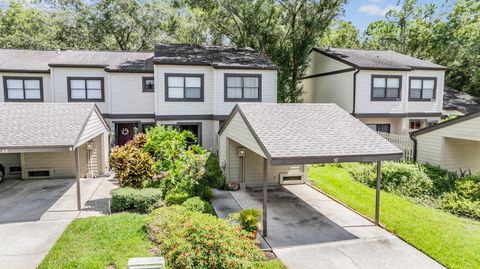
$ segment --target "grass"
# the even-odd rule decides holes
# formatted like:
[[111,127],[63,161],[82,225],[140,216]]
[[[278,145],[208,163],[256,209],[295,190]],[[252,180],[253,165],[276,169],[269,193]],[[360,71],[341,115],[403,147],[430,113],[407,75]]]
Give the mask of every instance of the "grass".
[[278,259],[275,259],[271,260],[262,262],[258,262],[255,264],[255,268],[258,269],[287,269],[287,267]]
[[150,250],[154,245],[148,240],[146,232],[143,227],[144,223],[144,218],[142,215],[130,213],[122,213],[108,216],[96,217],[74,220],[67,228],[43,261],[39,267],[40,269],[67,268],[106,268],[110,265],[114,265],[117,268],[126,268],[127,263],[129,258],[151,256]]
[[[380,222],[385,225],[387,229],[444,265],[450,268],[480,268],[480,222],[457,217],[449,213],[439,210],[415,204],[393,194],[381,191]],[[373,219],[375,208],[375,190],[353,180],[348,172],[340,168],[331,166],[311,167],[309,171],[309,177],[317,187],[361,213]]]

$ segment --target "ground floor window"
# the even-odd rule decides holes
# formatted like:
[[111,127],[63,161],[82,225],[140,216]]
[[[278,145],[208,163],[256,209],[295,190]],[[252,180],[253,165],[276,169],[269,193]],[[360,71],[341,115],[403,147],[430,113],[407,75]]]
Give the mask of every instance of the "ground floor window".
[[379,132],[390,133],[390,124],[367,124],[368,127],[375,131]]
[[200,123],[195,123],[187,122],[183,123],[179,122],[178,124],[177,122],[177,128],[179,131],[183,131],[186,130],[192,132],[197,138],[197,142],[193,141],[194,140],[188,141],[188,144],[193,144],[197,143],[197,144],[201,145],[201,128],[202,124]]
[[409,128],[415,130],[420,129],[426,127],[426,121],[424,120],[410,120],[409,124]]

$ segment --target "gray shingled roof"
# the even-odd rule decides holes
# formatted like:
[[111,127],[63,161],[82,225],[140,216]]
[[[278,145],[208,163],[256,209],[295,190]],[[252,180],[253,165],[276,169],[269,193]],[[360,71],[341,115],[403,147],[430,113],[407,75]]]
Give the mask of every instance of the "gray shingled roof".
[[454,109],[466,114],[475,112],[480,111],[480,98],[468,94],[463,92],[461,92],[449,87],[445,87],[443,105],[443,109]]
[[376,50],[356,49],[334,48],[327,49],[323,48],[314,48],[315,51],[331,57],[357,68],[370,69],[396,69],[401,70],[424,69],[440,69],[444,71],[445,67],[423,60],[408,56],[403,54],[388,50]]
[[266,153],[271,159],[273,164],[287,164],[320,163],[334,162],[336,157],[338,161],[367,161],[401,159],[402,151],[335,104],[290,104],[242,103],[237,105],[230,117],[238,110],[249,126]]
[[91,112],[95,109],[95,105],[86,103],[81,104],[63,103],[0,103],[0,139],[0,148],[19,148],[54,147],[70,147],[74,145],[82,130]]
[[155,51],[154,62],[160,64],[185,64],[210,65],[216,68],[240,68],[263,69],[277,69],[277,66],[266,57],[250,48],[237,48],[222,46],[204,46],[196,45],[174,44],[160,44],[155,46]]
[[104,67],[110,71],[148,72],[153,72],[153,53],[130,52],[114,51],[95,51],[73,50],[46,51],[40,50],[0,49],[0,70],[16,70],[20,71],[24,70],[42,72],[49,72],[49,66],[93,66]]

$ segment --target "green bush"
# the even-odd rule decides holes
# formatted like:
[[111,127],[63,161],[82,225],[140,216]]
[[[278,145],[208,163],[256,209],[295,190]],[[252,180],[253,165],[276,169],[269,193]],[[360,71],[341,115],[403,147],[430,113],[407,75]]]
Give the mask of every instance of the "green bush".
[[419,197],[431,194],[433,190],[433,182],[427,175],[419,165],[415,164],[405,163],[387,162],[382,165],[382,188],[387,191],[411,197]]
[[188,193],[184,191],[180,190],[178,191],[170,191],[165,197],[165,203],[170,206],[171,205],[180,205],[184,203],[185,201],[191,197],[189,193]]
[[117,146],[112,149],[109,160],[110,166],[114,169],[116,177],[119,181],[119,185],[122,187],[132,187],[136,188],[153,187],[159,183],[152,179],[154,175],[154,168],[153,170],[154,160],[146,151],[145,153],[143,149],[136,146],[136,141],[135,139],[122,146]]
[[179,206],[174,206],[170,207],[163,207],[156,210],[147,218],[146,223],[147,229],[151,239],[159,245],[160,252],[166,260],[167,268],[178,269],[205,268],[227,269],[254,268],[255,261],[259,261],[267,259],[256,245],[255,241],[248,238],[248,234],[237,226],[233,226],[227,221],[208,214],[190,211],[183,207]]
[[438,166],[426,163],[421,165],[426,175],[432,180],[433,184],[433,191],[435,195],[439,195],[445,192],[449,192],[454,191],[455,187],[455,182],[458,178],[457,173],[449,171]]
[[456,215],[466,217],[472,218],[480,221],[480,201],[473,201],[469,200],[455,192],[445,193],[445,194],[441,196],[442,206],[443,209],[448,211]]
[[116,189],[112,191],[112,198],[111,205],[112,211],[134,211],[142,213],[148,213],[161,205],[161,192],[158,188],[154,188],[136,189],[127,187],[123,188]]
[[369,163],[340,163],[333,166],[337,166],[342,168],[348,171],[352,178],[359,182],[371,187],[375,186],[376,182],[376,176],[375,167],[373,164]]
[[480,200],[480,176],[467,176],[469,177],[459,179],[455,183],[455,189],[458,194],[463,197],[470,200],[475,201],[476,201]]
[[253,232],[258,230],[258,225],[259,227],[261,213],[259,210],[255,209],[245,209],[238,213],[238,219],[242,228],[243,229],[248,232]]
[[182,206],[191,211],[193,211],[210,214],[214,214],[214,210],[212,205],[208,202],[204,201],[199,197],[192,197],[183,202]]
[[205,173],[204,174],[203,179],[210,187],[220,189],[225,189],[226,187],[226,183],[225,178],[219,164],[219,161],[216,155],[211,152],[207,152],[205,153],[206,159],[204,165],[205,169]]

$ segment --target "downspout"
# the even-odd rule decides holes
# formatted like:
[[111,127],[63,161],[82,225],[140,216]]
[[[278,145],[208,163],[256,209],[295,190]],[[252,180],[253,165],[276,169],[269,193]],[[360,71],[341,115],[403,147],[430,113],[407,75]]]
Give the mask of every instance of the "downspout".
[[417,142],[418,144],[416,137],[414,136],[414,132],[412,132],[411,134],[410,132],[410,137],[414,143],[413,161],[416,162],[417,160]]
[[356,108],[356,82],[357,74],[359,73],[360,69],[356,68],[356,71],[354,72],[353,81],[353,102],[352,111],[352,115],[355,116]]

